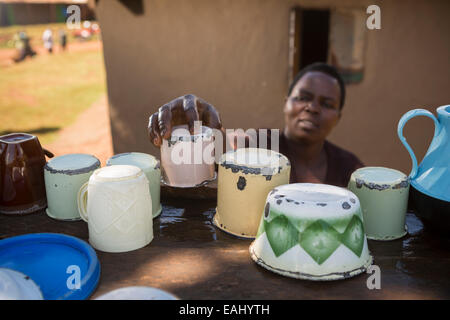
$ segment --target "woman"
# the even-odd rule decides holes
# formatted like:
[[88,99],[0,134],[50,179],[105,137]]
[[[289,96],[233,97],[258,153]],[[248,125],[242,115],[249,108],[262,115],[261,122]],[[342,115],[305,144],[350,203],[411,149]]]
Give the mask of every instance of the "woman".
[[[292,165],[290,183],[303,182],[322,183],[346,187],[353,171],[363,166],[362,162],[353,154],[325,140],[340,120],[345,98],[345,86],[343,80],[334,67],[323,63],[316,63],[306,67],[299,72],[291,84],[283,111],[285,122],[285,126],[280,136],[279,151],[288,157]],[[172,127],[173,126],[187,123],[192,133],[194,120],[201,120],[204,125],[224,131],[217,110],[205,101],[192,95],[187,95],[174,100],[160,108],[149,120],[149,136],[154,145],[159,147],[162,142],[162,138],[169,139]]]

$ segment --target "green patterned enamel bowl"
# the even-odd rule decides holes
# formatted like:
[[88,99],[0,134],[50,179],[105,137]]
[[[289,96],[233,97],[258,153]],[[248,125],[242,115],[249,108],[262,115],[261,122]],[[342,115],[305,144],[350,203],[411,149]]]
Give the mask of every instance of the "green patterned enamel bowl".
[[271,271],[288,277],[312,280],[337,280],[352,277],[366,271],[371,264],[373,260],[368,247],[359,200],[352,192],[346,189],[328,185],[320,184],[299,183],[279,186],[269,193],[256,237],[249,249],[252,259],[261,266]]

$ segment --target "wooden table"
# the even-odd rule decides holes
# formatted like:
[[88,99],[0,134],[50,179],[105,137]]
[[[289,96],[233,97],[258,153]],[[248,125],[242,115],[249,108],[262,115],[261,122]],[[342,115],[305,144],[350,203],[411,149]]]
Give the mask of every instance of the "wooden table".
[[[154,240],[147,246],[138,250],[126,253],[107,253],[96,251],[102,268],[99,284],[91,299],[118,288],[129,286],[150,286],[163,289],[183,299],[334,299],[450,299],[450,240],[426,229],[412,213],[407,214],[408,235],[401,239],[387,242],[369,241],[369,248],[374,257],[374,264],[380,267],[381,275],[381,289],[368,289],[367,284],[370,274],[365,273],[349,279],[329,282],[316,282],[287,278],[270,272],[257,265],[251,260],[248,250],[251,240],[238,239],[215,228],[212,222],[216,204],[214,199],[177,199],[163,201],[163,211],[160,217],[154,219]],[[88,241],[88,230],[85,221],[64,222],[51,219],[44,211],[24,216],[10,216],[0,215],[0,239],[31,233],[64,233]]]

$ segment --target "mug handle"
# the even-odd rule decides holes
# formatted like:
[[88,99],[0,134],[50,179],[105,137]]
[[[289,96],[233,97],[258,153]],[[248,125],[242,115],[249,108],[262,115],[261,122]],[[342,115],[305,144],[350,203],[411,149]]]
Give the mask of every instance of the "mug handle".
[[53,158],[54,156],[54,154],[53,153],[49,151],[44,148],[43,147],[43,151],[45,155],[49,158]]
[[85,182],[81,187],[78,192],[77,199],[78,211],[80,215],[81,218],[86,222],[88,222],[87,203],[88,199],[87,196],[88,186],[89,182]]
[[418,165],[416,157],[412,149],[408,143],[407,143],[406,139],[403,135],[403,128],[409,120],[417,116],[426,116],[432,119],[435,125],[435,129],[433,138],[437,136],[440,132],[441,126],[436,117],[430,111],[423,109],[416,109],[409,111],[403,115],[398,124],[398,128],[397,130],[398,136],[403,144],[407,150],[412,160],[412,169],[409,175],[410,180],[416,177],[418,170]]

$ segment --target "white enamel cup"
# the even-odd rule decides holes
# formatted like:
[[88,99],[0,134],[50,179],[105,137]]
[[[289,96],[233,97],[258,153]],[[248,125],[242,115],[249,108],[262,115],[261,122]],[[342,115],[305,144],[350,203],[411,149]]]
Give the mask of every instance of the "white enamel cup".
[[214,180],[216,175],[215,168],[214,145],[214,137],[212,129],[204,126],[201,127],[201,132],[197,134],[191,135],[187,125],[183,125],[174,127],[171,136],[169,140],[164,139],[161,148],[161,162],[163,179],[163,183],[172,187],[194,187],[210,181]]
[[160,201],[160,183],[161,177],[160,162],[153,156],[148,154],[137,152],[131,152],[129,153],[123,153],[115,155],[109,158],[106,163],[107,166],[114,165],[133,165],[141,168],[144,172],[149,182],[149,190],[151,195],[152,203],[152,209],[153,219],[160,215],[162,208]]
[[78,207],[81,218],[88,223],[89,237],[89,242],[95,249],[106,252],[125,252],[135,250],[145,246],[151,242],[153,238],[152,204],[149,189],[149,183],[143,171],[136,166],[124,165],[113,165],[98,169],[92,174],[88,182],[81,187],[78,193]]

